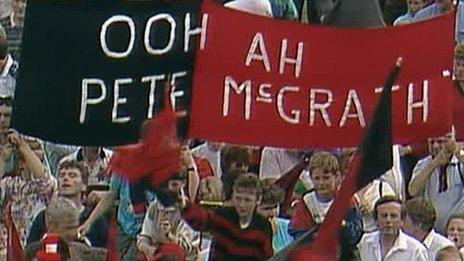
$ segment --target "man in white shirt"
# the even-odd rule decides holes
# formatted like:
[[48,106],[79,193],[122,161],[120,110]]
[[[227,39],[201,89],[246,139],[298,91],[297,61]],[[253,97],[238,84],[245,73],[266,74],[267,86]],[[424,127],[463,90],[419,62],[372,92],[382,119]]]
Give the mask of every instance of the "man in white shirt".
[[197,157],[203,157],[207,159],[211,165],[212,169],[213,167],[214,176],[220,179],[222,175],[221,160],[221,150],[223,146],[223,144],[214,142],[210,142],[208,141],[192,149],[192,154]]
[[245,12],[254,14],[267,17],[272,18],[272,10],[270,2],[267,0],[235,0],[225,4],[224,6],[230,8]]
[[[270,178],[275,179],[279,179],[283,175],[290,171],[297,165],[304,160],[304,153],[296,150],[291,150],[282,148],[266,147],[262,151],[261,155],[259,171],[259,176],[260,180]],[[300,176],[300,180],[304,185],[307,190],[313,189],[313,185],[311,180],[309,170],[303,170]]]
[[435,261],[437,253],[442,249],[449,246],[454,246],[454,243],[445,237],[435,232],[433,228],[437,215],[434,207],[430,201],[422,197],[419,197],[408,200],[405,204],[405,213],[403,223],[403,228],[406,233],[424,244],[428,251],[430,261]]
[[400,200],[393,196],[384,196],[376,202],[374,210],[374,217],[377,223],[378,231],[364,234],[358,246],[360,256],[361,260],[371,261],[376,260],[389,261],[404,260],[425,261],[429,260],[426,248],[418,241],[402,232],[401,230],[402,220],[402,204]]
[[412,197],[423,196],[432,202],[437,212],[437,217],[434,228],[439,232],[444,232],[446,224],[452,213],[457,213],[464,210],[464,155],[462,150],[455,141],[453,133],[449,133],[445,136],[429,140],[429,148],[431,155],[419,161],[413,171],[413,175],[408,187],[409,192]]

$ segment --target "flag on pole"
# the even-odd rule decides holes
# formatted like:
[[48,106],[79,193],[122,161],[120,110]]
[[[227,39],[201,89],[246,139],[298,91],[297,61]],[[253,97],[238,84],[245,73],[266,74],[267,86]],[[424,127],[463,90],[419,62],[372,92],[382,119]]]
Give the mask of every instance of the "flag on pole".
[[291,260],[308,257],[313,258],[310,260],[335,260],[339,245],[338,232],[347,210],[351,199],[355,192],[375,179],[379,177],[392,167],[392,149],[391,98],[391,89],[400,72],[402,59],[398,58],[395,65],[388,76],[378,103],[367,131],[365,132],[362,143],[351,163],[348,171],[340,190],[337,194],[324,222],[317,233],[316,238],[309,245],[294,251]]

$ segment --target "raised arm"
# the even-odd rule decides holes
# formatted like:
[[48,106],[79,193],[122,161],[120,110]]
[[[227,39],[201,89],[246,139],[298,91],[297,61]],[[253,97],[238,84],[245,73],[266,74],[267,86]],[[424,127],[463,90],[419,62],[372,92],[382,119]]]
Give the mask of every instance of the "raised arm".
[[435,169],[446,164],[449,160],[449,156],[447,152],[443,149],[430,161],[426,165],[421,168],[417,168],[413,172],[413,177],[410,182],[408,186],[408,190],[411,196],[414,197],[418,196],[424,188]]

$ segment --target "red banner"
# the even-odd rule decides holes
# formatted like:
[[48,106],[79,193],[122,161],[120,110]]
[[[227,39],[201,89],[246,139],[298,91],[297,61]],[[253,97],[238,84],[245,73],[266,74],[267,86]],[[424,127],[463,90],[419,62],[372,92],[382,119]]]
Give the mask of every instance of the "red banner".
[[319,26],[312,26],[260,17],[221,7],[209,1],[203,1],[203,12],[208,15],[206,40],[197,53],[195,68],[189,134],[204,139],[233,143],[293,147],[316,147],[357,146],[379,96],[379,90],[397,57],[403,57],[403,69],[393,91],[393,136],[395,142],[401,143],[443,134],[452,123],[452,107],[442,105],[451,104],[451,89],[443,88],[429,79],[441,77],[442,71],[452,68],[453,46],[453,14],[414,24],[380,29],[343,29]]

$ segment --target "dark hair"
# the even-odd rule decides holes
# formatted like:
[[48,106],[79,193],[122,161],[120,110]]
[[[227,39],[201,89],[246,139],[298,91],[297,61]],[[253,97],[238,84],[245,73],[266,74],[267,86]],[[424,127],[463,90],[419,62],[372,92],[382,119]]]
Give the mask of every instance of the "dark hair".
[[436,211],[432,203],[428,200],[422,197],[417,197],[419,198],[414,198],[407,201],[404,208],[406,215],[410,217],[414,225],[427,232],[431,231],[434,225],[436,218]]
[[377,220],[378,216],[378,207],[381,205],[393,202],[400,204],[401,208],[401,217],[404,217],[404,211],[402,202],[398,197],[390,195],[386,195],[377,200],[374,206],[373,215],[374,219]]
[[234,147],[225,148],[221,150],[221,166],[223,173],[224,173],[228,172],[232,163],[235,162],[241,163],[243,164],[250,165],[250,162],[251,154],[249,149],[245,147],[238,146],[234,146]]
[[279,205],[283,202],[285,194],[283,190],[279,187],[275,185],[266,185],[261,187],[261,204],[274,204]]
[[13,105],[13,97],[9,95],[10,96],[0,96],[0,106],[4,105],[8,107],[14,106]]
[[81,178],[84,184],[87,185],[89,173],[88,173],[87,169],[83,163],[79,161],[72,159],[65,159],[60,162],[58,166],[58,171],[56,176],[58,177],[59,172],[63,169],[68,168],[75,168],[79,170],[81,174]]

